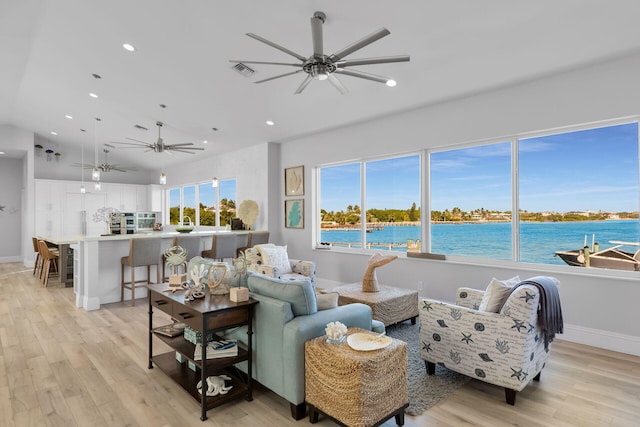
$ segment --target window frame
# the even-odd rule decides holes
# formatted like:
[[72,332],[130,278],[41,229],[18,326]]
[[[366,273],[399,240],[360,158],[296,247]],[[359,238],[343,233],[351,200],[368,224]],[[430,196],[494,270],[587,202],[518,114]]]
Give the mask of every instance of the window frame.
[[[185,183],[179,186],[174,186],[164,189],[165,195],[166,205],[164,208],[163,217],[169,218],[168,225],[177,225],[175,224],[170,224],[170,215],[171,203],[170,196],[172,190],[179,190],[180,194],[179,218],[179,222],[182,223],[184,219],[184,191],[185,187],[195,187],[195,213],[194,218],[191,218],[192,222],[195,226],[218,229],[225,227],[220,225],[220,187],[222,182],[235,181],[235,187],[236,199],[237,199],[237,183],[238,181],[236,177],[229,177],[231,178],[218,179],[218,183],[215,189],[215,204],[216,208],[215,219],[216,225],[200,225],[200,185],[212,185],[212,180],[200,181],[193,183]],[[237,208],[237,200],[233,201],[236,203],[236,210]]]

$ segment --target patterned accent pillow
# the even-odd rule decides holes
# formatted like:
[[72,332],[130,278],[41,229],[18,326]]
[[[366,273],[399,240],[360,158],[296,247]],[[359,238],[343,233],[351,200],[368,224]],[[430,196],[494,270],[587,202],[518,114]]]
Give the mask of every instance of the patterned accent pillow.
[[316,292],[317,309],[320,311],[338,307],[338,302],[339,294],[336,292],[324,293],[320,293]]
[[248,248],[244,251],[247,264],[247,266],[251,266],[255,267],[260,265],[264,265],[264,264],[261,252],[259,251],[259,247],[264,245],[258,245],[252,248]]
[[519,276],[512,277],[514,278],[501,281],[495,278],[492,279],[487,288],[480,304],[478,311],[497,313],[499,308],[507,298],[511,288],[520,282]]
[[274,246],[270,247],[265,245],[259,245],[258,248],[261,254],[263,263],[270,266],[274,267],[275,271],[277,275],[292,273],[287,252],[287,246]]

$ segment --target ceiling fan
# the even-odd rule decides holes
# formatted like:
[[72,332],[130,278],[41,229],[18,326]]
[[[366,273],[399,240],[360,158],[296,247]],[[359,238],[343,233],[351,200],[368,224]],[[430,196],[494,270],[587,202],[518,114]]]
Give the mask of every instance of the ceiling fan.
[[155,123],[158,127],[158,140],[154,143],[149,143],[131,138],[125,138],[134,142],[119,142],[111,141],[111,143],[116,144],[126,145],[129,147],[118,147],[121,148],[147,148],[147,151],[153,151],[157,153],[168,152],[166,153],[179,152],[194,154],[191,150],[204,150],[204,148],[194,147],[188,147],[194,145],[193,143],[169,144],[165,144],[161,136],[161,130],[163,123],[159,121]]
[[138,170],[134,167],[123,166],[116,164],[112,164],[108,163],[108,158],[109,149],[103,149],[105,159],[104,163],[100,164],[76,163],[70,165],[76,167],[81,167],[85,169],[92,169],[96,168],[103,172],[117,171],[121,172],[134,171]]
[[313,54],[308,58],[253,33],[247,33],[248,36],[279,50],[298,59],[300,63],[289,63],[262,61],[229,60],[233,63],[260,64],[299,67],[300,69],[261,80],[254,83],[261,83],[302,72],[307,74],[304,80],[294,93],[299,94],[305,89],[312,79],[323,80],[329,80],[337,90],[344,94],[347,90],[334,74],[338,74],[361,78],[387,84],[389,86],[395,86],[396,82],[388,78],[350,69],[346,67],[375,64],[399,62],[405,62],[410,60],[410,56],[406,55],[346,60],[344,58],[356,51],[390,34],[389,30],[382,28],[328,56],[323,52],[323,36],[322,27],[326,19],[325,13],[318,11],[310,18],[313,48]]

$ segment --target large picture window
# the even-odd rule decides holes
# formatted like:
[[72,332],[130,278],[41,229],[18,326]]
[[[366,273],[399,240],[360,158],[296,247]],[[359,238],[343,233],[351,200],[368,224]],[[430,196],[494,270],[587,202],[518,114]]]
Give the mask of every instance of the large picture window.
[[[482,258],[521,262],[632,270],[640,270],[640,224],[638,214],[640,204],[638,122],[627,123],[511,138],[463,147],[428,150],[424,156],[415,155],[319,167],[318,174],[320,218],[319,241],[337,248],[347,248],[431,252],[453,256]],[[420,171],[421,157],[428,161],[428,179],[422,179]],[[420,200],[428,200],[430,211],[421,214]],[[422,228],[428,244],[421,243]],[[422,181],[430,184],[422,190]]]
[[398,251],[419,250],[421,232],[420,219],[420,155],[408,156],[319,168],[320,206],[320,242],[337,247],[394,250]]
[[512,259],[512,227],[511,142],[504,142],[473,147],[430,153],[431,247],[431,252],[453,255],[494,258],[507,260]]
[[236,214],[236,179],[219,180],[217,187],[213,187],[211,181],[204,182],[168,189],[169,201],[169,212],[170,224],[177,225],[188,216],[194,224],[202,226],[214,226],[218,224],[225,227]]

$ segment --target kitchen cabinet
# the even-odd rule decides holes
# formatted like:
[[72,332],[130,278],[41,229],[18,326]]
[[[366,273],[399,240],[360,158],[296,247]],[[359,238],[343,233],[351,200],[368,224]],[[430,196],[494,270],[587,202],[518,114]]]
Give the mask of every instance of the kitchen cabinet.
[[147,191],[146,186],[142,185],[124,184],[106,183],[102,185],[107,196],[107,206],[115,209],[121,212],[130,212],[143,211],[147,210]]
[[35,235],[61,235],[63,230],[62,222],[63,216],[64,182],[60,181],[46,180],[35,180]]

